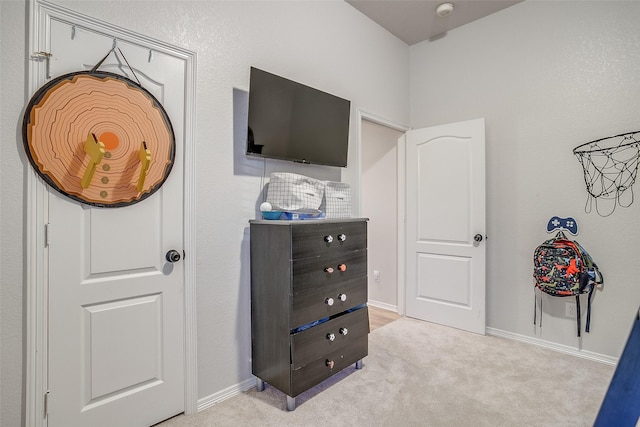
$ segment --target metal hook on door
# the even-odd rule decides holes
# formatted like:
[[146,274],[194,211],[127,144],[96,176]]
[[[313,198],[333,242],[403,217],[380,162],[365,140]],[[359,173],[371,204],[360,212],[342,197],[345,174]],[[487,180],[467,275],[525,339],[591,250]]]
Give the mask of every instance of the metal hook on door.
[[150,49],[149,51],[148,62],[150,63],[152,61],[153,57],[153,50]]
[[74,40],[75,39],[76,31],[76,25],[72,25],[71,32],[71,40]]
[[51,78],[50,71],[50,59],[53,55],[49,52],[41,51],[37,52],[34,52],[31,56],[32,59],[40,62],[42,61],[46,61],[46,79],[50,79]]

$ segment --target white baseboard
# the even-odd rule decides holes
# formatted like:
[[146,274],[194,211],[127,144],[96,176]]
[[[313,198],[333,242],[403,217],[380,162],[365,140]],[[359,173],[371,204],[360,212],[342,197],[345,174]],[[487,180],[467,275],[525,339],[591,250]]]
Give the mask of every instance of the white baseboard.
[[617,358],[568,346],[547,341],[537,338],[530,337],[514,333],[493,328],[486,328],[486,334],[511,339],[522,342],[542,347],[578,357],[611,365],[616,365],[619,359]]
[[218,392],[200,399],[198,400],[197,409],[197,413],[211,407],[218,403],[244,392],[256,386],[256,378],[253,377],[240,383],[236,384]]
[[398,313],[398,309],[397,305],[393,305],[382,302],[371,300],[370,299],[367,303],[368,305],[387,310],[392,311],[396,313]]

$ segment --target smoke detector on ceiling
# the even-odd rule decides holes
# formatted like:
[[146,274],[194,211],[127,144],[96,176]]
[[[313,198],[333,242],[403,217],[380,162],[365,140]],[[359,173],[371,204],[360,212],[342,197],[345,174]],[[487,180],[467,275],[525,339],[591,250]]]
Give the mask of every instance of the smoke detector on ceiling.
[[443,3],[436,7],[436,12],[439,17],[442,17],[450,15],[453,11],[453,4],[451,3]]

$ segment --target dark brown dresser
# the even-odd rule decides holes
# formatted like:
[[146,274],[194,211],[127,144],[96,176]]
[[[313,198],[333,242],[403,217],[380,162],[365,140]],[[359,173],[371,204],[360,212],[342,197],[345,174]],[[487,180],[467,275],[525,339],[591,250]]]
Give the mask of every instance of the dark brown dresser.
[[296,396],[352,364],[359,370],[362,366],[362,360],[368,353],[369,320],[367,306],[367,219],[342,219],[338,220],[318,220],[276,221],[262,220],[250,221],[252,340],[252,372],[257,378],[257,389],[262,392],[266,383],[287,394],[287,408],[294,411]]

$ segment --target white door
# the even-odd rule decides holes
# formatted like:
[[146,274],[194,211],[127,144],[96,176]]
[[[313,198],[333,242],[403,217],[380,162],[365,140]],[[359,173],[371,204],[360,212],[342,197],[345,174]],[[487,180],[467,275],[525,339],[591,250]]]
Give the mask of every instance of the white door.
[[409,131],[404,137],[406,148],[406,315],[412,317],[482,334],[485,330],[485,146],[484,118],[469,121]]
[[[164,107],[172,123],[176,139],[176,153],[173,169],[163,186],[151,196],[135,204],[117,208],[97,208],[73,201],[53,190],[49,191],[48,265],[49,269],[48,426],[53,427],[148,426],[184,411],[184,271],[182,262],[169,263],[164,256],[172,248],[183,254],[183,147],[185,71],[184,61],[137,44],[115,41],[143,86],[153,94]],[[69,72],[91,69],[114,45],[114,37],[56,20],[52,20],[41,29],[47,31],[50,57],[49,74],[53,78]],[[98,70],[124,74],[136,81],[122,57],[111,54]]]

